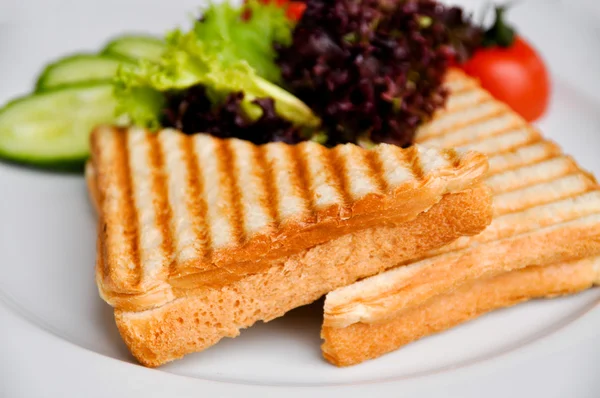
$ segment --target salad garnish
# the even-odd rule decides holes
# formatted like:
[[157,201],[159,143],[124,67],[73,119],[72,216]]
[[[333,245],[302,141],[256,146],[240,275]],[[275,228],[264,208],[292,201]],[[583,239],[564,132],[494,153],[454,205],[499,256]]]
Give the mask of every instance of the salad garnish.
[[[308,0],[304,2],[281,0],[247,0],[239,6],[225,2],[209,4],[189,30],[174,29],[163,38],[128,35],[113,39],[99,54],[80,54],[56,61],[44,71],[37,92],[0,110],[0,157],[40,165],[59,164],[64,161],[83,163],[90,152],[87,140],[91,127],[100,124],[128,124],[155,130],[172,126],[187,134],[208,133],[222,138],[235,137],[258,143],[277,141],[292,144],[309,139],[329,146],[350,142],[369,148],[380,142],[411,146],[417,128],[445,103],[447,94],[442,84],[448,66],[466,61],[482,42],[484,30],[473,24],[460,8],[446,6],[434,0]],[[27,121],[29,134],[21,135],[23,120]],[[71,99],[67,109],[59,102],[66,96]],[[48,134],[46,126],[56,126],[57,133]],[[64,123],[70,115],[77,115],[77,119]],[[39,107],[49,110],[40,118]]]

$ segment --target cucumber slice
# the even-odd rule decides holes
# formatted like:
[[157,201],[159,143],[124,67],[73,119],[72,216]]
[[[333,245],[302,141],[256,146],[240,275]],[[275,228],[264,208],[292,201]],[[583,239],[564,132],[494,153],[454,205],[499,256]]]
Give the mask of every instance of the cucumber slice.
[[155,62],[159,61],[162,54],[165,48],[165,43],[161,40],[152,36],[130,35],[126,35],[117,38],[108,43],[102,52],[102,54],[114,56],[125,57],[134,60],[146,59]]
[[112,123],[115,119],[116,100],[113,94],[113,85],[109,83],[100,83],[68,87],[25,97],[12,101],[0,110],[0,156],[8,160],[45,167],[71,166],[84,161],[89,155],[89,136],[92,129],[99,124]]
[[115,76],[117,68],[124,62],[131,63],[128,59],[112,57],[108,55],[76,54],[59,60],[47,66],[38,79],[35,91],[41,92],[78,83],[88,83],[102,81],[110,81]]

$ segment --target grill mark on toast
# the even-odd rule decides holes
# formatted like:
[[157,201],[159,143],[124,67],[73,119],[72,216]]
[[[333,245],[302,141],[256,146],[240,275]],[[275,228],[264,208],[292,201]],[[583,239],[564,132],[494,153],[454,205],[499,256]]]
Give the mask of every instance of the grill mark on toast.
[[580,173],[573,173],[560,178],[530,185],[518,190],[507,192],[498,193],[494,199],[494,217],[520,212],[534,207],[547,204],[582,195],[595,189],[596,187],[592,181]]
[[[542,141],[542,137],[532,129],[522,130],[518,130],[498,136],[492,138],[484,141],[460,147],[458,148],[464,150],[471,150],[479,152],[488,156],[494,156],[503,154],[512,151],[516,148],[527,145],[531,145]],[[507,144],[506,142],[506,136],[509,136],[513,141]],[[485,150],[489,147],[494,148],[490,150]]]
[[[501,155],[495,155],[489,158],[490,168],[487,175],[488,178],[493,175],[517,169],[525,166],[529,164],[537,163],[557,157],[561,156],[561,152],[557,145],[548,141],[543,141],[530,145],[523,145]],[[536,150],[540,151],[532,157],[530,153],[527,158],[519,156],[525,154],[526,151],[534,151]]]
[[569,157],[566,156],[556,157],[556,158],[531,165],[523,167],[513,172],[498,174],[492,177],[487,178],[486,182],[492,190],[494,194],[510,192],[539,182],[553,180],[575,172],[579,171],[574,161]]
[[161,248],[165,259],[167,260],[166,271],[168,273],[171,266],[174,262],[174,243],[172,239],[174,234],[171,228],[172,213],[169,201],[167,183],[167,177],[164,171],[164,152],[161,144],[158,139],[156,134],[147,134],[149,164],[151,169],[153,205],[156,216],[156,220],[157,226],[162,236]]
[[130,266],[131,271],[127,276],[127,281],[134,286],[139,286],[142,277],[140,259],[139,225],[133,196],[132,177],[131,172],[129,143],[127,138],[128,133],[124,131],[113,131],[115,138],[115,148],[114,146],[116,164],[115,168],[117,175],[118,186],[122,187],[123,195],[123,205],[122,209],[124,218],[121,222],[124,227],[123,233],[128,243],[130,250],[132,264]]
[[164,276],[167,260],[163,248],[163,237],[165,232],[159,222],[159,212],[157,212],[157,199],[154,194],[155,188],[155,175],[157,171],[152,164],[151,156],[153,151],[150,145],[150,136],[147,131],[139,129],[132,129],[126,135],[129,148],[129,160],[131,171],[132,194],[138,222],[138,237],[141,277],[141,285],[147,287],[147,283],[152,283]]
[[265,160],[273,186],[273,199],[276,199],[273,205],[278,216],[280,225],[291,220],[300,220],[304,221],[310,214],[309,200],[304,196],[307,192],[302,187],[298,179],[295,162],[292,158],[292,146],[279,143],[266,146],[263,151]]
[[[238,140],[227,140],[230,152],[234,154],[233,164],[238,173],[236,177],[241,213],[244,217],[242,223],[247,240],[258,234],[264,234],[268,230],[272,230],[274,222],[266,205],[264,178],[264,172],[256,161],[255,150],[256,146],[248,141]],[[243,183],[247,189],[241,189],[241,183]]]
[[450,94],[446,103],[445,107],[441,110],[442,114],[446,112],[450,112],[461,111],[487,100],[492,96],[488,92],[481,90],[475,90],[470,87],[463,87],[453,91],[448,90]]
[[435,253],[450,252],[459,249],[466,248],[474,243],[486,243],[532,232],[541,228],[546,228],[559,225],[598,214],[600,210],[600,193],[596,191],[591,191],[586,193],[571,196],[549,203],[525,207],[517,212],[504,214],[494,218],[489,227],[480,234],[472,237],[463,237],[443,248],[438,249]]
[[[465,146],[474,142],[480,142],[482,139],[491,138],[517,131],[523,128],[522,124],[511,123],[494,130],[490,129],[476,134],[471,132],[471,136],[465,137],[464,131],[457,131],[456,134],[449,134],[441,137],[436,137],[423,142],[421,144],[439,147],[446,147],[450,146],[455,147]],[[488,122],[498,120],[496,119],[489,119],[482,122],[482,124]],[[473,125],[466,128],[470,128],[473,127],[473,130],[480,125]]]
[[[188,192],[187,199],[186,208],[191,218],[192,226],[196,239],[204,244],[195,245],[196,254],[201,258],[205,259],[209,256],[212,250],[212,235],[209,231],[207,221],[207,204],[205,199],[204,184],[204,180],[200,177],[202,173],[197,155],[194,148],[195,142],[190,136],[184,136],[180,141],[180,149],[187,177],[185,183],[185,188]],[[177,267],[171,267],[170,276],[176,275]]]
[[448,148],[450,149],[446,149],[442,150],[442,154],[452,166],[452,168],[457,168],[460,166],[461,160],[460,156],[457,151],[453,148]]
[[199,172],[199,177],[203,185],[203,198],[206,202],[207,208],[206,212],[207,234],[210,236],[212,247],[210,252],[215,253],[222,248],[236,243],[231,241],[234,237],[233,228],[229,219],[231,215],[230,206],[230,199],[231,193],[228,185],[224,185],[220,179],[222,172],[221,158],[219,157],[218,144],[220,140],[209,135],[203,134],[198,134],[190,138],[195,142],[192,147],[197,158],[197,169]]
[[[434,123],[440,124],[444,123],[444,119],[456,118],[458,113],[455,112],[440,116],[437,120],[433,122],[425,128],[422,128],[417,131],[418,143],[423,142],[420,140],[427,140],[436,137],[440,137],[445,135],[449,132],[455,131],[481,122],[489,119],[498,117],[506,113],[510,112],[505,105],[499,103],[492,98],[477,105],[478,107],[489,106],[490,109],[484,109],[484,113],[470,117],[466,117],[458,120],[442,128],[434,128]],[[481,109],[473,108],[473,109],[478,111]]]
[[245,216],[241,201],[241,195],[238,178],[239,178],[237,169],[235,163],[235,154],[230,145],[230,140],[221,140],[215,139],[216,145],[215,155],[218,160],[219,184],[226,188],[226,194],[227,198],[223,206],[229,210],[229,214],[226,215],[232,228],[233,244],[241,244],[245,241],[246,235],[243,221]]
[[303,154],[301,144],[297,145],[285,146],[289,154],[293,172],[291,178],[293,185],[297,187],[297,191],[299,195],[303,200],[306,205],[309,220],[313,222],[315,221],[316,211],[314,196],[315,193],[311,190],[308,178],[308,166],[306,163],[306,159]]
[[[497,136],[487,137],[481,140],[472,142],[472,143],[458,147],[459,149],[466,150],[476,150],[473,148],[478,148],[477,150],[490,158],[513,152],[523,147],[529,146],[537,144],[541,140],[534,140],[535,136],[529,129],[525,130],[515,130],[509,131]],[[514,141],[507,145],[505,141],[510,141]]]
[[[464,108],[464,109],[449,111],[442,109],[430,123],[419,128],[416,135],[417,139],[428,139],[445,135],[448,132],[458,130],[472,124],[476,124],[483,120],[496,117],[507,110],[491,97],[485,100],[473,105]],[[442,128],[434,126],[437,124],[444,124],[442,123],[451,123]],[[446,119],[452,119],[457,117],[457,121],[450,122]],[[467,116],[460,118],[458,116],[467,112]],[[481,107],[488,107],[488,109],[481,110]],[[477,114],[478,111],[482,111],[482,114]]]
[[260,201],[268,216],[276,226],[280,224],[279,205],[279,196],[273,175],[274,171],[267,161],[264,147],[254,146],[252,148],[254,160],[257,166],[256,171],[256,175],[262,182],[265,189],[260,197]]
[[414,176],[417,181],[422,181],[424,177],[424,171],[422,166],[420,157],[418,147],[414,145],[401,152],[404,157],[403,162],[410,166],[409,167],[413,176]]
[[489,173],[486,175],[486,179],[495,178],[506,173],[517,172],[522,169],[528,167],[532,167],[541,163],[553,161],[565,156],[561,154],[557,154],[542,158],[533,159],[529,162],[525,163],[510,164],[508,167],[500,169],[492,173]]
[[307,185],[314,208],[320,218],[335,217],[339,216],[344,217],[347,215],[344,209],[347,199],[344,198],[335,168],[333,166],[332,158],[334,150],[326,148],[318,144],[310,142],[305,142],[297,145],[299,158],[302,160],[306,170]]
[[453,93],[449,100],[454,102],[461,100],[456,97],[460,96],[465,97],[469,95],[473,95],[476,99],[473,101],[466,101],[462,103],[455,104],[446,102],[448,103],[446,105],[440,113],[439,117],[442,117],[447,114],[458,113],[488,102],[493,99],[490,94],[479,90],[464,90],[464,91]]
[[388,187],[403,185],[413,179],[412,171],[410,169],[409,165],[404,162],[404,156],[399,156],[393,145],[381,145],[371,151],[378,152],[378,158],[382,168],[383,173],[382,174]]
[[[559,203],[562,203],[569,200],[574,200],[578,198],[583,197],[590,193],[596,193],[596,189],[590,189],[587,187],[582,189],[572,192],[566,194],[554,200],[546,201],[541,201],[537,203],[531,204],[524,204],[519,210],[514,212],[510,211],[503,214],[501,216],[509,215],[517,213],[526,212],[529,210],[536,208]],[[574,211],[581,210],[573,206]],[[526,187],[531,188],[532,186]],[[555,180],[549,183],[556,181]]]
[[327,161],[325,164],[330,171],[329,175],[331,179],[331,184],[336,188],[342,199],[342,210],[341,217],[343,218],[351,215],[345,213],[352,200],[352,195],[348,189],[349,182],[347,179],[347,168],[346,161],[341,150],[342,146],[339,145],[327,152]]
[[382,192],[377,183],[373,177],[373,170],[371,169],[367,159],[368,152],[370,152],[353,145],[341,145],[336,148],[338,159],[343,159],[344,165],[343,173],[345,182],[345,188],[349,195],[349,205],[353,206],[354,202],[373,194],[380,195]]
[[513,165],[510,167],[499,170],[492,173],[488,173],[486,177],[489,178],[496,177],[499,175],[510,172],[515,172],[525,167],[533,166],[542,163],[548,162],[555,161],[564,155],[558,154],[538,159],[533,159],[530,163],[517,165]]
[[384,177],[384,173],[383,166],[382,162],[379,156],[379,152],[372,150],[370,150],[365,153],[365,161],[369,171],[369,176],[371,180],[375,182],[377,189],[382,192],[388,192],[389,187],[387,181]]

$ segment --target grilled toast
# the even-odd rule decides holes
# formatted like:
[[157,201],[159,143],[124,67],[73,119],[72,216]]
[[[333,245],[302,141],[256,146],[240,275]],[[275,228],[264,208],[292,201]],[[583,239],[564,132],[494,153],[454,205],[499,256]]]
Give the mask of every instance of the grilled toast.
[[443,331],[496,309],[507,307],[535,298],[547,298],[576,293],[591,287],[600,270],[600,257],[593,257],[566,263],[561,263],[542,266],[531,266],[498,275],[493,277],[483,278],[463,284],[457,288],[434,296],[422,303],[407,309],[385,321],[373,324],[360,322],[342,328],[324,327],[321,335],[327,343],[323,351],[324,357],[330,362],[340,366],[354,365],[368,359],[372,359],[426,336]]
[[143,310],[159,306],[203,287],[222,287],[242,278],[268,269],[272,263],[347,234],[382,225],[397,225],[414,219],[440,201],[444,195],[462,191],[478,184],[487,169],[485,156],[472,151],[434,150],[419,146],[405,150],[389,145],[381,145],[373,150],[365,150],[353,145],[342,145],[330,150],[316,143],[306,142],[293,147],[278,142],[260,146],[236,139],[223,140],[202,134],[188,136],[171,130],[150,134],[140,129],[122,130],[107,127],[96,130],[92,136],[92,155],[90,169],[95,171],[94,176],[103,227],[100,232],[97,278],[102,296],[115,307],[130,310]]
[[490,170],[486,181],[494,194],[493,207],[494,219],[488,228],[479,235],[461,238],[446,246],[431,252],[423,259],[409,263],[329,293],[325,301],[322,351],[326,359],[339,366],[346,366],[374,358],[424,336],[443,330],[486,312],[531,298],[547,297],[579,291],[600,282],[600,189],[593,176],[583,170],[555,144],[547,140],[506,106],[495,100],[473,80],[454,70],[446,79],[451,93],[446,109],[416,134],[418,143],[443,147],[450,146],[481,151],[489,156]]
[[[459,237],[479,233],[491,221],[491,198],[489,189],[480,183],[487,168],[486,158],[474,152],[429,150],[421,147],[405,150],[385,144],[371,151],[348,145],[329,150],[312,143],[301,144],[293,149],[282,144],[268,144],[260,148],[237,140],[222,141],[205,135],[185,136],[170,130],[152,135],[136,130],[127,132],[104,127],[93,133],[93,156],[87,170],[88,185],[99,212],[98,284],[103,297],[115,307],[115,318],[122,336],[136,358],[144,365],[155,366],[213,345],[223,337],[234,337],[243,329],[260,320],[269,321],[294,308],[314,301],[329,291],[440,247]],[[195,239],[212,233],[209,227],[220,213],[223,223],[268,225],[265,230],[257,229],[233,235],[237,246],[252,252],[259,261],[249,262],[250,254],[242,252],[239,263],[205,244],[215,238]],[[270,158],[270,182],[256,182],[249,177],[267,173],[257,173],[247,161],[243,172],[225,173],[226,166],[197,167],[199,160],[215,163],[240,159],[247,153]],[[212,151],[206,151],[184,169],[168,165],[176,159],[186,159],[177,148],[190,147],[196,152],[205,147],[226,146],[231,154],[211,159]],[[214,184],[237,185],[238,205],[219,201],[220,193],[200,194],[199,182],[209,178]],[[275,214],[276,224],[247,219],[256,214]],[[269,196],[263,210],[243,207],[263,203],[253,199],[261,195]],[[199,224],[189,212],[200,210],[205,214],[212,214]],[[140,160],[143,156],[151,158],[157,153],[166,160],[147,163]],[[191,245],[194,255],[179,261],[186,249],[185,242]],[[195,227],[204,232],[187,238],[186,231]],[[222,278],[206,270],[227,271]],[[252,247],[249,242],[267,242]],[[303,235],[303,240],[295,239],[295,233]],[[204,197],[204,204],[197,206],[200,197]],[[122,284],[115,276],[122,272]],[[232,177],[242,173],[249,178]],[[216,169],[224,175],[218,179]],[[324,177],[324,172],[337,175]]]

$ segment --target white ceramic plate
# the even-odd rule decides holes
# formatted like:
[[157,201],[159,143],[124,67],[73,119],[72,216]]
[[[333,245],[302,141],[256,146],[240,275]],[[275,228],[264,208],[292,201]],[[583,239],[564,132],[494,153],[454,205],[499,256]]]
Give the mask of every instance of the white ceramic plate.
[[[415,395],[505,396],[513,390],[513,396],[598,396],[600,382],[590,369],[600,368],[600,344],[595,340],[600,326],[600,310],[594,308],[600,298],[598,288],[567,298],[529,303],[512,309],[499,311],[443,334],[427,338],[380,359],[345,369],[334,368],[321,359],[319,333],[322,302],[296,310],[285,317],[244,331],[238,339],[223,341],[211,349],[152,371],[136,365],[118,335],[110,309],[97,295],[93,274],[95,251],[95,220],[81,176],[50,174],[0,163],[0,397],[72,397],[224,396],[242,393],[281,396],[331,395],[360,396],[375,392],[387,395]],[[108,38],[124,32],[138,31],[160,33],[185,21],[200,1],[119,0],[42,1],[26,0],[6,6],[0,13],[0,103],[29,90],[37,73],[46,62],[69,52],[98,49]],[[539,47],[548,61],[554,77],[554,94],[551,110],[540,125],[547,135],[561,143],[585,167],[600,175],[600,76],[600,37],[595,17],[551,2],[534,1],[516,8],[511,16],[525,34]]]

